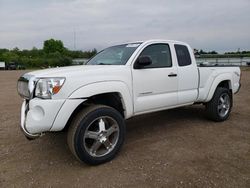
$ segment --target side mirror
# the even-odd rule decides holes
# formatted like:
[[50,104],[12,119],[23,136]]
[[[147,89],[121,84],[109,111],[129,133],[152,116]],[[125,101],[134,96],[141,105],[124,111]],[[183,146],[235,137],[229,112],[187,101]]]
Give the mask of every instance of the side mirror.
[[140,56],[136,61],[134,65],[135,70],[136,69],[140,69],[144,67],[152,64],[152,61],[150,57],[148,56]]

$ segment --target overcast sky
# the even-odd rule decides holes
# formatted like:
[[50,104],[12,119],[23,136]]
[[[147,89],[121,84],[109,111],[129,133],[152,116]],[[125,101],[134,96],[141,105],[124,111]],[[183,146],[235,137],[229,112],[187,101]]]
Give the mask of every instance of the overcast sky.
[[53,38],[62,40],[67,48],[74,49],[74,30],[76,34],[76,49],[84,50],[95,48],[99,50],[108,46],[122,42],[143,40],[150,39],[168,39],[179,40],[187,42],[194,48],[209,50],[216,50],[220,52],[241,49],[245,49],[250,50],[250,0],[0,0],[0,48],[12,48],[17,47],[21,49],[30,49],[34,46],[42,49],[43,40]]

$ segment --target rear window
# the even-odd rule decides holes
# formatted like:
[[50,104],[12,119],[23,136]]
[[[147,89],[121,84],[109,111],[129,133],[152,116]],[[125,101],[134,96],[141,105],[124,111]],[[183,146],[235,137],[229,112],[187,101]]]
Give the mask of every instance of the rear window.
[[175,44],[174,47],[175,45],[175,50],[177,55],[178,65],[181,66],[186,66],[191,65],[191,59],[190,54],[187,47],[183,45]]

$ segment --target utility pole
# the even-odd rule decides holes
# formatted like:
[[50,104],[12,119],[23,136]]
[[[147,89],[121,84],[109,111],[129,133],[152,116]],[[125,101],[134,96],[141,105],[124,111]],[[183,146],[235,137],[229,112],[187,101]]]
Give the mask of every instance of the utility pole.
[[74,28],[74,50],[76,50],[76,32]]

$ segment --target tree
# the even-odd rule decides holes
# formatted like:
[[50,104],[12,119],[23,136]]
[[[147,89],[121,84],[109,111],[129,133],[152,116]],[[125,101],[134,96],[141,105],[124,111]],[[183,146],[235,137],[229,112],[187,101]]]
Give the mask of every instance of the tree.
[[218,52],[217,52],[213,50],[214,51],[209,52],[209,54],[218,54]]
[[43,51],[48,54],[51,53],[60,52],[58,53],[63,53],[65,50],[65,48],[62,41],[60,40],[49,39],[49,40],[44,41],[43,47]]
[[207,54],[207,52],[206,52],[201,49],[199,52],[199,54]]
[[97,54],[97,50],[94,48],[91,52],[90,56],[91,54],[91,57]]
[[21,51],[18,49],[20,48],[16,47],[15,48],[14,47],[12,51],[16,53]]
[[16,53],[9,51],[10,52],[6,52],[2,54],[2,59],[6,62],[8,63],[14,61],[12,62],[17,62],[19,57]]
[[83,52],[83,56],[86,58],[90,58],[97,54],[97,50],[94,48],[95,49]]

